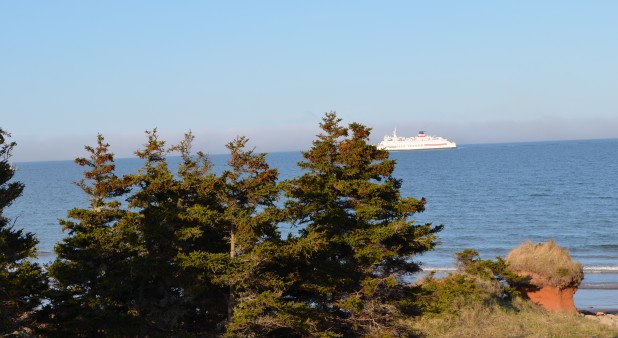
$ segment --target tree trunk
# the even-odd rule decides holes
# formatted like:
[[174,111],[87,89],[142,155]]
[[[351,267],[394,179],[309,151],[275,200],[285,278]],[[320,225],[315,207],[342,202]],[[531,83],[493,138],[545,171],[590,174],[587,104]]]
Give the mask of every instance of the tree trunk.
[[[233,261],[236,256],[236,227],[232,223],[230,231],[230,256]],[[234,300],[234,290],[232,285],[230,285],[229,290],[227,311],[227,315],[228,323],[231,319],[233,314]]]

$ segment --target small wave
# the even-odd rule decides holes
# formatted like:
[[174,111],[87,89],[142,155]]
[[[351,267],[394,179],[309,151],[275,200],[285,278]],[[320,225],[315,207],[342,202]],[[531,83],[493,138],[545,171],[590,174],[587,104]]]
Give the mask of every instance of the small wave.
[[579,287],[579,289],[600,290],[618,290],[618,283],[612,282],[608,282],[610,283],[582,283]]
[[421,269],[424,271],[422,272],[451,272],[456,271],[458,270],[454,267],[425,267]]
[[[618,266],[586,266],[582,269],[587,273],[618,273]],[[431,271],[440,272],[450,272],[457,271],[457,267],[436,267],[428,266],[426,267],[422,267],[422,271],[427,272],[433,272]]]
[[595,245],[596,249],[597,248],[608,250],[618,250],[618,244],[598,244],[600,245]]
[[584,272],[591,273],[618,273],[618,266],[586,266],[583,268]]
[[595,199],[604,200],[612,200],[616,199],[616,197],[610,196],[592,196],[591,198]]

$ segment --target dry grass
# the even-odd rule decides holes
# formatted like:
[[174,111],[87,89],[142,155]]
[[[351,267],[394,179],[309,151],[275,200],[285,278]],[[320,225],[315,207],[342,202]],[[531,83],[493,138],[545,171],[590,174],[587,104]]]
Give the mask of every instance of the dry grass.
[[583,277],[583,268],[581,264],[572,260],[568,250],[560,247],[552,240],[545,243],[534,244],[529,241],[523,243],[508,254],[505,259],[509,270],[513,272],[524,276],[528,276],[532,279],[532,283],[539,286],[549,286],[563,289],[569,287],[578,287]]
[[507,310],[497,305],[491,306],[484,306],[476,304],[459,309],[458,315],[446,314],[439,316],[429,316],[408,320],[407,324],[424,337],[430,338],[435,337],[618,337],[618,330],[585,318],[580,315],[571,315],[547,312],[531,302],[522,300],[513,301],[514,308]]

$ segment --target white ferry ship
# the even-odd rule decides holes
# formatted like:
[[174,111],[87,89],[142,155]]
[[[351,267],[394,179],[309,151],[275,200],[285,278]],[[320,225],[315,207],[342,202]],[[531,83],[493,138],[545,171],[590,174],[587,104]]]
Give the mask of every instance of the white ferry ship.
[[398,137],[395,129],[392,136],[385,136],[383,140],[377,146],[378,149],[382,149],[390,151],[408,151],[419,150],[442,149],[447,149],[456,148],[456,143],[442,137],[436,136],[426,135],[424,131],[420,131],[416,137]]

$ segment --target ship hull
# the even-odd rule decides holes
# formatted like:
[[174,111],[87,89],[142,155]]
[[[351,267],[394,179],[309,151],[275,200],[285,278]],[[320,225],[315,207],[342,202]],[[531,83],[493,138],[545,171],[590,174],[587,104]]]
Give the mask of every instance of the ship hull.
[[391,151],[411,151],[428,150],[451,149],[456,148],[456,143],[442,137],[426,135],[424,131],[420,131],[417,137],[398,137],[395,130],[392,136],[385,136],[383,141],[378,144],[376,148]]
[[452,144],[434,145],[429,145],[409,146],[387,145],[378,145],[377,148],[389,151],[416,151],[431,150],[435,150],[456,149],[456,143],[450,143]]

